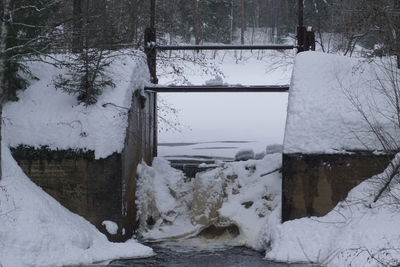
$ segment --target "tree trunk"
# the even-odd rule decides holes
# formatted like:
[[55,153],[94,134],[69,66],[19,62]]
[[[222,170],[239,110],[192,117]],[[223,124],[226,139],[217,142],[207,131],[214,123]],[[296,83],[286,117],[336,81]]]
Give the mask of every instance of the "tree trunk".
[[82,51],[82,4],[81,0],[73,0],[73,21],[72,46],[72,50],[74,53],[78,53]]
[[196,45],[200,44],[201,40],[202,40],[201,33],[201,23],[199,11],[199,0],[194,0],[194,31],[195,43]]
[[3,13],[1,25],[0,44],[0,181],[2,178],[2,164],[1,162],[2,158],[1,154],[2,154],[2,136],[1,134],[3,117],[2,119],[2,109],[5,98],[6,92],[4,80],[5,74],[4,76],[6,65],[7,57],[5,52],[7,47],[8,24],[10,17],[10,0],[3,0]]
[[241,0],[241,44],[244,44],[244,37],[246,25],[245,12],[245,1],[243,0]]
[[231,45],[233,43],[234,33],[234,25],[233,27],[234,23],[234,0],[231,0],[231,9],[230,26],[230,41]]

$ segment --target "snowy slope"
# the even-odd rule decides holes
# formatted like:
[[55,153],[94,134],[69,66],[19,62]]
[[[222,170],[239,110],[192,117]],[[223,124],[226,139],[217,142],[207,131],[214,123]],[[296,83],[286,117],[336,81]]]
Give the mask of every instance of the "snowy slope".
[[369,127],[357,110],[358,106],[364,111],[372,124],[388,131],[394,136],[399,135],[390,119],[394,114],[387,98],[383,93],[378,79],[390,90],[390,73],[383,69],[387,64],[382,60],[368,62],[343,56],[313,52],[300,53],[296,58],[289,95],[288,113],[284,141],[284,153],[338,153],[348,150],[378,150],[382,148]]
[[398,266],[400,262],[400,230],[399,226],[400,216],[399,209],[400,177],[398,173],[390,187],[390,191],[386,191],[380,199],[374,204],[373,200],[380,187],[393,170],[392,166],[399,166],[400,160],[399,153],[391,164],[384,172],[365,181],[353,189],[345,200],[341,202],[329,213],[322,217],[303,218],[279,224],[280,212],[278,208],[268,220],[263,236],[267,250],[266,257],[271,260],[284,261],[301,261],[322,263],[331,266]]
[[57,266],[85,264],[119,258],[151,256],[153,254],[152,249],[137,243],[135,240],[130,240],[125,243],[112,243],[91,224],[81,217],[70,212],[42,190],[31,182],[25,175],[12,157],[7,147],[3,146],[2,165],[4,174],[0,184],[0,266],[7,267],[32,266]]
[[64,71],[48,64],[37,62],[30,64],[30,71],[40,80],[32,80],[28,89],[18,94],[19,101],[7,103],[3,110],[6,142],[14,147],[22,144],[36,147],[48,146],[52,149],[75,149],[94,150],[96,159],[106,157],[115,152],[121,152],[123,148],[127,124],[127,111],[130,107],[132,92],[136,89],[143,88],[144,83],[148,80],[149,74],[143,57],[139,52],[136,56],[118,55],[107,71],[117,87],[113,88],[105,88],[97,103],[88,107],[77,103],[76,96],[68,94],[60,90],[56,90],[53,84],[54,78]]

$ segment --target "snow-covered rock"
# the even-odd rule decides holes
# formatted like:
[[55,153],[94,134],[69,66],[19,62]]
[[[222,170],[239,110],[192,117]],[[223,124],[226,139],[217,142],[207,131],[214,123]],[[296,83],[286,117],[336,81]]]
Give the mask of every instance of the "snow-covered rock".
[[227,163],[220,167],[207,171],[199,173],[191,180],[186,179],[182,173],[170,167],[168,163],[161,159],[155,159],[152,168],[143,164],[139,167],[138,204],[141,211],[139,215],[141,228],[139,232],[146,239],[155,240],[183,237],[191,237],[196,235],[202,230],[212,225],[216,227],[234,225],[239,229],[239,235],[228,242],[232,244],[249,246],[255,248],[260,248],[258,240],[259,234],[269,215],[280,203],[280,190],[281,182],[279,173],[272,173],[262,178],[262,174],[270,172],[281,166],[281,154],[272,154],[265,157],[261,160],[255,160]]
[[151,248],[142,245],[133,239],[123,243],[112,243],[91,224],[81,217],[72,213],[62,206],[54,199],[48,195],[40,188],[34,184],[30,180],[23,172],[12,157],[8,148],[3,145],[2,162],[3,178],[0,183],[0,266],[7,267],[34,266],[58,266],[86,264],[120,258],[127,258],[151,256],[153,252]]
[[106,221],[108,220],[104,221],[103,220],[102,224],[106,229],[109,234],[113,235],[117,234],[118,230],[118,224],[112,221]]
[[216,75],[213,79],[207,80],[205,83],[205,85],[212,86],[218,86],[223,85],[223,79],[220,75]]
[[244,161],[248,160],[253,159],[255,158],[255,154],[253,150],[251,149],[240,149],[235,155],[235,161]]

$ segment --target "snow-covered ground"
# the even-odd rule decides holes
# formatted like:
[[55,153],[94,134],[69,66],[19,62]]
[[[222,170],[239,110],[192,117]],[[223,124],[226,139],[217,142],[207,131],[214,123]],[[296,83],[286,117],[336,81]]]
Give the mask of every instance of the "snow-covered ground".
[[[279,261],[299,261],[320,263],[330,266],[398,266],[400,262],[400,230],[399,226],[400,216],[399,208],[400,200],[400,176],[398,172],[400,155],[397,155],[390,166],[381,174],[375,176],[365,181],[352,190],[344,201],[340,202],[332,211],[325,216],[298,219],[280,224],[280,210],[276,209],[268,219],[262,238],[267,249],[266,258]],[[374,203],[374,199],[381,187],[388,179],[392,173],[398,173],[389,185],[390,190],[386,190],[382,196]]]
[[147,66],[143,56],[137,52],[137,56],[116,55],[112,63],[107,70],[108,74],[112,77],[116,88],[104,88],[103,94],[99,98],[96,104],[87,107],[82,104],[78,104],[76,95],[69,95],[61,90],[57,90],[54,85],[54,79],[66,70],[59,69],[52,65],[40,62],[33,62],[29,66],[32,73],[37,79],[30,80],[30,86],[24,91],[18,92],[19,101],[6,103],[3,110],[4,140],[11,146],[15,147],[21,144],[36,147],[47,146],[51,149],[73,149],[94,150],[96,159],[104,158],[115,152],[121,152],[123,148],[127,126],[128,110],[131,105],[132,94],[134,90],[142,88],[149,77]]
[[0,183],[0,266],[7,267],[32,266],[59,266],[88,264],[120,258],[149,257],[153,254],[152,249],[138,243],[133,239],[123,243],[112,243],[91,224],[81,217],[70,212],[31,181],[23,172],[12,157],[8,147],[3,145],[2,162],[3,178]]
[[[33,183],[26,176],[11,156],[8,146],[28,145],[36,147],[47,146],[52,149],[73,149],[94,150],[96,158],[104,158],[115,152],[121,152],[123,148],[128,118],[127,110],[130,106],[133,90],[142,88],[149,76],[143,56],[139,54],[134,57],[123,55],[117,56],[107,71],[116,84],[116,88],[106,88],[96,104],[88,107],[77,103],[76,96],[55,89],[53,81],[64,70],[45,63],[33,62],[28,66],[37,79],[31,79],[29,89],[18,93],[18,102],[8,102],[4,107],[2,125],[3,136],[2,163],[3,176],[0,183],[0,266],[5,267],[34,266],[58,266],[87,264],[121,258],[146,257],[153,255],[152,249],[142,245],[133,239],[123,243],[112,243],[91,224],[81,217],[72,213],[62,206],[54,199]],[[109,232],[115,231],[113,222],[103,222]]]

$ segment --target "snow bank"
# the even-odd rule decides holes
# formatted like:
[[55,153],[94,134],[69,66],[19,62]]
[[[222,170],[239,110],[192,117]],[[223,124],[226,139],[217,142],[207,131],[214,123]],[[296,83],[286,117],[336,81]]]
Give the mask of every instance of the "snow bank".
[[[273,216],[269,218],[262,236],[267,250],[266,257],[271,260],[284,261],[301,261],[321,263],[330,266],[394,266],[400,264],[400,230],[399,226],[400,216],[399,208],[400,202],[400,177],[398,170],[400,163],[400,154],[398,154],[389,167],[384,172],[365,181],[351,191],[345,201],[340,202],[330,213],[323,217],[304,218],[279,224],[280,213],[278,209],[273,212]],[[373,201],[378,191],[393,171],[393,166],[397,167],[397,175],[390,185],[390,191],[386,191],[380,199],[374,203]]]
[[30,181],[15,162],[7,148],[3,147],[2,164],[4,174],[0,184],[0,266],[7,267],[30,266],[58,266],[84,264],[120,258],[127,258],[149,256],[153,254],[152,249],[138,243],[134,240],[130,240],[125,243],[112,243],[92,225],[81,217],[70,212]]
[[195,178],[189,180],[184,177],[183,173],[172,168],[167,161],[160,159],[155,159],[152,168],[144,164],[138,169],[140,177],[138,187],[138,204],[140,211],[140,232],[144,239],[153,240],[167,239],[196,236],[200,231],[212,225],[219,227],[225,227],[231,225],[236,225],[241,233],[233,240],[229,240],[229,244],[244,245],[255,248],[259,248],[258,238],[268,216],[280,203],[280,194],[281,178],[278,170],[281,165],[281,154],[271,154],[260,160],[252,160],[240,162],[227,163],[220,167],[197,174]]
[[35,147],[48,146],[52,149],[75,149],[94,150],[96,159],[107,157],[115,152],[121,152],[124,144],[128,117],[127,110],[131,105],[132,92],[136,89],[143,88],[145,81],[149,79],[149,75],[143,56],[138,54],[137,56],[118,55],[109,67],[108,72],[115,84],[116,88],[106,88],[96,104],[87,107],[78,104],[75,95],[70,95],[60,90],[56,90],[53,84],[54,78],[65,71],[48,64],[38,62],[30,63],[29,68],[38,79],[30,81],[30,86],[24,91],[18,93],[19,101],[6,103],[3,110],[5,133],[5,140],[13,147],[23,144]]
[[[392,74],[386,58],[371,62],[367,62],[357,59],[336,55],[313,52],[300,53],[296,58],[289,95],[288,113],[284,141],[284,153],[339,153],[349,150],[379,150],[383,148],[372,132],[370,127],[357,109],[362,110],[367,116],[374,127],[388,131],[395,137],[399,135],[397,128],[390,118],[396,113],[387,96],[391,96],[391,76],[395,75],[399,79],[399,71],[395,69]],[[383,92],[381,83],[386,87],[388,95]]]

